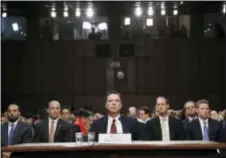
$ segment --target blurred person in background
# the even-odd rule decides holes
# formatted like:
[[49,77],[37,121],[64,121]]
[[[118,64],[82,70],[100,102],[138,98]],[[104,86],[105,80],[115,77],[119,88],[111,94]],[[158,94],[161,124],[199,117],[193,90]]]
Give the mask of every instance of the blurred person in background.
[[195,102],[191,100],[189,101],[187,101],[184,105],[184,109],[185,117],[186,117],[182,122],[184,126],[184,128],[186,128],[188,123],[197,118],[196,108],[195,106]]
[[210,119],[211,117],[214,121],[215,120],[219,121],[219,117],[217,111],[215,110],[211,110],[210,115]]
[[32,125],[34,120],[33,119],[33,114],[24,114],[24,118],[25,118],[27,123],[31,125]]
[[1,114],[1,124],[5,124],[3,123],[7,122],[7,120],[5,116],[3,115],[5,114]]
[[64,106],[61,110],[61,119],[69,123],[73,123],[73,120],[71,120],[71,112],[70,108],[65,106],[65,108]]
[[90,126],[90,116],[93,114],[89,111],[84,109],[80,109],[79,112],[79,118],[80,119],[76,120],[75,125],[79,126],[80,130],[84,136],[86,136],[89,130]]
[[127,116],[133,118],[135,118],[136,120],[137,116],[137,108],[133,106],[132,106],[128,108],[128,112]]
[[146,123],[145,124],[151,119],[151,110],[148,106],[144,106],[140,108],[139,111],[139,118],[141,119],[137,120],[142,123]]

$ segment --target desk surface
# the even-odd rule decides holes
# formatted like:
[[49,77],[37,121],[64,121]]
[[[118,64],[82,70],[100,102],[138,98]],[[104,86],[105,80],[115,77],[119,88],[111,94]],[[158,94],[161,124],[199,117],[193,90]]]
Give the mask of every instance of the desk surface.
[[23,144],[10,146],[2,148],[3,153],[4,152],[32,152],[57,151],[70,151],[95,150],[148,150],[165,150],[163,149],[172,150],[200,150],[221,149],[226,149],[226,144],[214,142],[196,141],[171,141],[167,142],[159,141],[135,141],[131,143],[117,143],[112,144],[110,143],[106,144],[100,143],[84,143],[80,144],[74,143],[39,143]]

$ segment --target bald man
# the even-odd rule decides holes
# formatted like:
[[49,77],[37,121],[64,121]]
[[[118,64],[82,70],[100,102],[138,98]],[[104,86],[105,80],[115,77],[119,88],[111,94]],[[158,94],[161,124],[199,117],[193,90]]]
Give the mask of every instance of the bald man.
[[10,145],[20,144],[25,143],[31,143],[32,141],[32,127],[29,125],[23,122],[19,121],[20,115],[20,110],[17,104],[10,104],[7,109],[7,116],[8,122],[5,122],[1,127],[2,130],[1,135],[1,145],[2,147]]

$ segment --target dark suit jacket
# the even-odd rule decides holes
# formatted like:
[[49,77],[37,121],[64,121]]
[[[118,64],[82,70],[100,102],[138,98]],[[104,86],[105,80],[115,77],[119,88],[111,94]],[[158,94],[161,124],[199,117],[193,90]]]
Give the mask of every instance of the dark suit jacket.
[[79,126],[72,124],[70,124],[72,131],[72,141],[75,142],[76,141],[75,137],[75,133],[80,133],[81,131]]
[[[133,119],[129,117],[121,115],[119,120],[120,120],[122,125],[123,133],[131,133],[132,135],[132,139],[135,140],[139,139],[139,130],[138,132],[136,125],[137,127],[138,121],[137,123],[136,119]],[[96,137],[95,138],[97,142],[98,138],[98,134],[101,133],[107,133],[108,117],[109,116],[105,116],[99,119],[94,121],[90,129],[91,132],[95,132],[96,133]]]
[[[200,124],[199,119],[196,119],[192,121],[187,125],[186,132],[186,139],[189,140],[203,140],[202,129],[200,128],[202,128]],[[220,122],[212,119],[210,117],[208,120],[209,136],[210,141],[219,141],[220,124]]]
[[[23,122],[18,121],[17,125],[16,125],[13,137],[13,144],[14,144],[31,143],[32,141],[32,127],[29,125]],[[2,146],[7,146],[8,144],[8,122],[7,122],[1,125],[1,146],[4,147]]]
[[[162,133],[161,129],[160,118],[158,117],[156,117],[146,123],[146,127],[142,135],[142,138],[143,136],[145,140],[162,140]],[[173,117],[169,116],[169,126],[170,140],[183,140],[185,139],[184,134],[184,130],[183,125],[181,121]]]
[[184,128],[185,129],[186,129],[189,122],[190,122],[188,118],[186,118],[182,121]]
[[[55,132],[54,141],[55,142],[71,142],[72,140],[72,130],[70,124],[60,119],[59,118]],[[49,142],[49,121],[50,120],[47,119],[43,120],[35,126],[35,141],[38,142]]]
[[221,127],[219,137],[220,135],[220,142],[222,142],[226,143],[226,121],[225,121],[221,123]]

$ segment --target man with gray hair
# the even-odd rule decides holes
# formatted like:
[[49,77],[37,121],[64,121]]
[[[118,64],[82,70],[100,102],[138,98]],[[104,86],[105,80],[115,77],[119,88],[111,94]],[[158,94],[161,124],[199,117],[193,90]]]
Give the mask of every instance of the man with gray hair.
[[137,118],[137,108],[133,106],[132,106],[128,108],[128,112],[127,116],[133,118]]
[[43,120],[35,126],[35,140],[38,142],[71,142],[72,140],[72,130],[70,124],[60,119],[60,115],[61,107],[59,102],[55,100],[53,100],[49,102],[47,111],[48,115],[48,118]]

